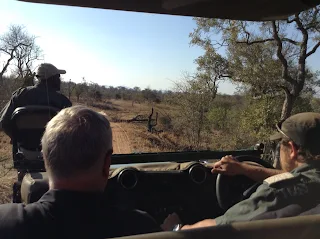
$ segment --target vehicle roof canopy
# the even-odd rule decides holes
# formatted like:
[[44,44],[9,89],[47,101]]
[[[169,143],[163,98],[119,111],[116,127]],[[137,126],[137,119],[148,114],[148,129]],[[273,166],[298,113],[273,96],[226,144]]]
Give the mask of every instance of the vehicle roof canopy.
[[238,20],[251,20],[255,21],[264,20],[278,20],[285,19],[289,16],[295,13],[303,11],[320,4],[320,0],[18,0],[21,1],[28,2],[52,4],[85,7],[107,9],[128,11],[163,14],[187,16],[192,16],[210,18],[214,18]]

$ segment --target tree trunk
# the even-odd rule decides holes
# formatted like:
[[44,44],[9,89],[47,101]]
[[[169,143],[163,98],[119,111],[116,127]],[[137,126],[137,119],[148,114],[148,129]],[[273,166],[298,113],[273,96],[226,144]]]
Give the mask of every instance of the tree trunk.
[[294,102],[296,98],[296,97],[289,92],[286,91],[285,94],[285,99],[283,103],[282,111],[281,116],[281,120],[283,120],[287,119],[291,115],[293,107]]

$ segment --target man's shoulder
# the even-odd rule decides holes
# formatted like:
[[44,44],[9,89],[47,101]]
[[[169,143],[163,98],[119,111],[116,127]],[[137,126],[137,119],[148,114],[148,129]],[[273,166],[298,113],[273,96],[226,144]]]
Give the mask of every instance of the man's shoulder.
[[58,91],[54,91],[52,92],[55,99],[61,102],[62,109],[63,108],[72,106],[72,102],[70,101],[68,97],[65,96],[65,95]]
[[269,197],[271,194],[275,196],[276,195],[281,191],[281,192],[289,190],[290,192],[290,188],[294,187],[298,187],[301,184],[303,184],[302,179],[300,174],[295,174],[288,172],[284,173],[283,173],[272,176],[265,179],[260,185],[252,196],[256,196],[261,197],[261,196],[265,197]]
[[34,86],[30,86],[26,87],[21,87],[16,90],[12,93],[12,98],[16,98],[20,100],[24,99],[26,97],[30,97],[32,95],[37,95],[37,91],[38,92],[36,87]]
[[19,210],[23,210],[25,206],[24,204],[20,203],[9,203],[5,204],[1,204],[0,207],[0,218],[5,214],[9,212],[13,212]]
[[55,102],[55,104],[59,105],[59,108],[63,108],[72,106],[72,104],[71,102],[65,95],[58,91],[52,90],[49,91],[49,92],[45,89],[41,87],[38,85],[36,85],[29,89],[29,92],[33,93],[33,90],[36,96],[39,97],[38,93],[41,92],[42,97],[43,96],[49,94],[50,101]]
[[22,203],[13,203],[1,204],[0,207],[0,219],[1,221],[4,217],[8,216],[8,218],[14,218],[26,216],[29,213],[33,211],[38,210],[41,206],[42,205],[38,202],[33,202],[35,203],[28,204],[26,205]]
[[68,97],[67,97],[63,94],[61,92],[57,92],[64,100],[64,101],[69,103],[72,104]]
[[273,187],[282,183],[286,183],[294,181],[298,176],[288,172],[287,172],[279,174],[275,175],[274,175],[265,179],[264,182],[267,185],[271,187]]
[[21,87],[17,89],[12,93],[12,97],[17,97],[26,92],[30,91],[32,88],[33,87]]
[[[0,205],[0,238],[41,238],[40,236],[45,234],[48,227],[48,220],[45,219],[49,216],[48,215],[47,211],[40,202],[37,202],[26,205],[22,203],[12,203],[4,204]],[[35,231],[37,234],[32,235]]]
[[278,188],[290,186],[298,184],[307,184],[311,182],[313,182],[317,184],[320,184],[320,172],[319,167],[315,167],[314,165],[307,165],[307,164],[297,168],[290,172],[287,172],[275,175],[268,178],[263,181],[263,184],[269,186],[269,187]]
[[23,238],[23,235],[25,231],[24,228],[24,205],[22,204],[15,204],[11,203],[13,204],[4,204],[0,205],[0,232],[1,238]]
[[24,206],[23,204],[9,203],[8,204],[4,204],[0,205],[0,231],[1,233],[4,229],[15,228],[19,227],[22,223],[23,222],[25,213],[24,212]]

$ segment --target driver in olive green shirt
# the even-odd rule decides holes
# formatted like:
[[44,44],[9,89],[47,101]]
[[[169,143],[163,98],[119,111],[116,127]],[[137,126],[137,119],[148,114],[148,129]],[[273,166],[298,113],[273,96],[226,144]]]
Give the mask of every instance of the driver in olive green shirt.
[[[295,211],[297,206],[302,212],[319,205],[320,199],[320,113],[305,112],[294,115],[277,125],[278,132],[269,139],[274,140],[280,140],[280,162],[281,170],[277,169],[268,169],[254,166],[238,162],[230,156],[225,157],[215,164],[212,171],[218,173],[223,173],[229,175],[236,175],[240,174],[245,175],[257,181],[261,181],[261,185],[257,189],[248,199],[244,200],[233,206],[223,215],[214,219],[207,219],[192,225],[184,225],[180,230],[211,226],[229,224],[235,222],[256,220],[263,217],[266,214],[276,217],[282,217],[278,215],[288,216],[291,212],[271,213],[274,212],[290,210]],[[169,217],[167,220],[177,220]],[[170,217],[177,217],[176,214]]]

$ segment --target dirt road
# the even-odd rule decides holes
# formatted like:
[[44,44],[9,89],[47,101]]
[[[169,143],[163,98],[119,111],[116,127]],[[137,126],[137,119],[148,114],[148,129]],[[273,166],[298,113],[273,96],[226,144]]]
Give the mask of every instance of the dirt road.
[[113,137],[113,149],[115,154],[123,154],[132,153],[130,142],[130,140],[127,133],[124,128],[123,128],[121,123],[117,123],[111,122],[112,131]]

